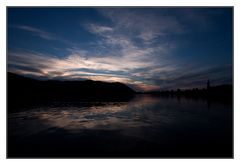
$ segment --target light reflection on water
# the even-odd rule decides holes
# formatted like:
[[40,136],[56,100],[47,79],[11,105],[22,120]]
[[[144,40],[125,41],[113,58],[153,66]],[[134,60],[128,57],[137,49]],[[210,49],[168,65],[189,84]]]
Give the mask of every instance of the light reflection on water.
[[53,134],[60,129],[67,132],[62,136],[70,136],[75,135],[80,136],[85,133],[84,130],[103,131],[118,131],[118,136],[136,138],[158,143],[162,143],[167,140],[169,136],[174,136],[174,132],[188,133],[194,132],[207,133],[211,131],[216,131],[218,134],[220,129],[229,125],[231,116],[231,106],[222,104],[213,104],[209,107],[206,101],[198,100],[193,100],[170,98],[155,97],[150,95],[140,95],[128,102],[98,102],[82,104],[65,103],[61,103],[60,106],[48,106],[32,108],[25,111],[14,113],[8,115],[8,129],[11,137],[15,137],[18,139],[45,134]]

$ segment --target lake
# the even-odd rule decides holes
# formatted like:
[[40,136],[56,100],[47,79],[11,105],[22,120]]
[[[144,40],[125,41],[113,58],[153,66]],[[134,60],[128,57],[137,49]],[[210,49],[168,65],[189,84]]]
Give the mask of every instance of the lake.
[[108,157],[122,157],[143,158],[145,157],[154,158],[215,157],[232,157],[233,131],[233,109],[232,104],[217,102],[210,102],[206,100],[172,97],[162,97],[145,94],[139,94],[127,102],[54,102],[43,105],[37,105],[23,108],[17,112],[8,114],[8,157],[75,157],[82,158],[91,157],[95,158]]

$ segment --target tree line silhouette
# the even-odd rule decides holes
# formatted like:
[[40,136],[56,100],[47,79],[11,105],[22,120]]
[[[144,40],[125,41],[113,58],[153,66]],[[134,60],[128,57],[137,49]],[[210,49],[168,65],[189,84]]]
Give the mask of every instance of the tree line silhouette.
[[159,95],[169,97],[183,97],[197,99],[204,99],[212,101],[231,102],[232,102],[233,96],[233,86],[229,84],[220,85],[216,86],[210,86],[210,80],[207,80],[207,83],[206,88],[201,88],[183,89],[169,90],[155,91],[147,92],[145,93]]

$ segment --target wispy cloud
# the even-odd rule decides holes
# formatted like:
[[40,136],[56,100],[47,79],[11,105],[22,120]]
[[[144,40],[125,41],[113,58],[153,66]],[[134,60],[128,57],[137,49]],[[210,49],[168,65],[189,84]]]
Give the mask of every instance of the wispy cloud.
[[23,25],[19,25],[17,26],[13,26],[13,28],[15,28],[30,32],[31,34],[32,32],[32,35],[39,37],[45,40],[52,41],[57,41],[67,45],[71,45],[69,46],[75,45],[75,43],[55,34],[56,33],[53,33],[43,30],[42,29],[31,26]]
[[113,32],[114,29],[111,27],[102,25],[98,25],[91,23],[92,24],[88,24],[87,27],[91,32],[101,34],[109,32]]
[[22,25],[20,26],[16,26],[16,28],[31,32],[40,37],[47,40],[54,40],[56,39],[53,34],[50,33],[34,27]]
[[143,12],[139,10],[121,9],[99,9],[98,11],[113,22],[114,25],[117,30],[123,30],[128,33],[136,36],[146,41],[152,40],[155,38],[165,35],[169,34],[180,33],[184,31],[184,26],[174,17],[173,16],[164,14],[164,13],[156,15],[150,11],[145,11],[143,14]]
[[[136,84],[136,86],[139,84],[143,86],[141,82],[135,83],[138,82],[130,77],[129,72],[135,68],[139,68],[144,67],[148,64],[138,61],[132,61],[128,59],[124,58],[115,57],[101,58],[94,57],[90,58],[85,57],[80,54],[71,54],[64,58],[49,57],[41,54],[36,54],[27,52],[15,53],[17,52],[12,53],[12,51],[9,55],[9,60],[8,64],[9,70],[16,73],[23,74],[31,76],[37,76],[49,78],[73,79],[79,78],[80,79],[88,79],[106,81],[118,81],[123,82],[129,84]],[[122,73],[123,74],[119,74],[118,71]]]
[[205,87],[206,83],[206,82],[209,78],[212,84],[212,85],[231,84],[232,82],[232,65],[230,64],[224,64],[226,65],[218,66],[209,66],[198,68],[191,68],[190,70],[188,66],[187,66],[172,70],[167,72],[165,76],[163,74],[157,78],[155,77],[157,76],[153,76],[149,79],[153,84],[157,84],[161,85],[161,89],[168,89],[179,88],[183,89],[190,88],[197,88],[195,87],[201,88]]
[[154,44],[154,39],[166,34],[174,32],[178,32],[182,31],[182,27],[177,21],[177,20],[169,16],[162,17],[160,18],[152,13],[144,14],[133,11],[126,9],[105,9],[103,10],[99,9],[98,11],[104,16],[113,22],[107,26],[105,25],[90,23],[85,26],[88,31],[96,35],[101,39],[96,43],[96,47],[103,45],[108,51],[110,56],[116,55],[122,58],[127,58],[131,60],[139,61],[147,63],[151,60],[151,63],[157,63],[160,61],[167,59],[166,55],[176,48],[175,43],[171,42],[163,42],[160,44]]

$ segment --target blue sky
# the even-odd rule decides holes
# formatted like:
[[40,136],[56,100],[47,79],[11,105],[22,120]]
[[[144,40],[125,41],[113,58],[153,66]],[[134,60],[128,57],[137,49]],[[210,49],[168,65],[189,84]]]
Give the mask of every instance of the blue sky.
[[83,80],[88,79],[111,82],[122,82],[139,91],[174,89],[180,88],[182,89],[199,87],[200,88],[204,87],[208,78],[213,85],[226,84],[232,84],[232,58],[233,52],[232,47],[233,43],[232,32],[232,8],[118,8],[114,8],[8,8],[8,71],[30,77],[41,79],[74,80]]

